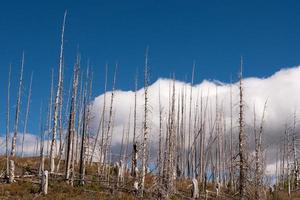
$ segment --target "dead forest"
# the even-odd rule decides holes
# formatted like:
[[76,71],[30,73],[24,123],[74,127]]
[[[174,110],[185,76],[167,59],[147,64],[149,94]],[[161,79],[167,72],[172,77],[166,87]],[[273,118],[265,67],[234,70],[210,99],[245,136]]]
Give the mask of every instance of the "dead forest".
[[[118,64],[114,65],[113,81],[109,84],[108,79],[110,66],[106,65],[101,76],[105,77],[103,99],[96,130],[91,128],[91,122],[94,118],[93,113],[93,99],[92,95],[94,74],[90,66],[83,66],[79,52],[74,61],[72,79],[69,91],[66,87],[64,69],[64,47],[67,13],[65,13],[62,24],[58,66],[51,70],[47,112],[40,111],[39,134],[36,138],[35,152],[30,157],[24,154],[24,142],[30,117],[33,73],[28,84],[23,81],[23,72],[26,68],[24,52],[20,60],[20,71],[17,91],[11,89],[11,66],[9,66],[7,89],[6,122],[6,130],[4,155],[0,156],[1,172],[1,199],[84,199],[193,199],[293,199],[300,198],[299,188],[300,168],[297,145],[296,113],[292,122],[283,127],[282,139],[277,145],[276,171],[273,175],[265,174],[265,157],[268,146],[264,138],[265,113],[269,111],[267,98],[263,110],[254,110],[253,123],[250,128],[245,125],[245,113],[249,111],[243,97],[248,92],[243,83],[243,58],[237,68],[239,74],[237,84],[231,84],[230,93],[227,94],[230,99],[230,120],[224,118],[223,103],[215,96],[215,110],[211,109],[208,96],[193,89],[196,64],[191,65],[190,87],[177,88],[175,84],[175,75],[171,76],[172,81],[169,87],[169,103],[167,107],[161,104],[161,90],[158,95],[159,115],[158,119],[151,119],[151,105],[149,101],[150,95],[148,89],[151,82],[149,72],[151,60],[149,48],[146,48],[144,60],[143,79],[144,85],[138,85],[138,76],[131,78],[134,86],[135,101],[122,132],[117,132],[114,128],[115,118],[118,113],[114,106],[115,100],[116,83],[118,78]],[[152,141],[151,120],[158,120],[157,141]],[[118,146],[118,155],[113,150],[113,137],[122,137],[121,142]],[[143,102],[138,102],[137,93],[139,87],[143,87]],[[17,101],[13,109],[10,97],[13,92],[17,93]],[[233,86],[239,91],[237,97],[232,94]],[[137,104],[143,104],[143,112],[138,112]],[[193,99],[193,93],[200,93],[200,99]],[[25,119],[20,119],[20,112],[25,112]],[[18,134],[22,134],[20,144],[17,142]],[[20,127],[20,120],[24,120],[24,127]],[[26,96],[23,92],[24,87],[28,88]],[[12,118],[14,126],[11,130],[10,123]],[[259,118],[256,113],[262,113]],[[108,91],[109,86],[113,89]],[[68,97],[64,98],[66,92]]]

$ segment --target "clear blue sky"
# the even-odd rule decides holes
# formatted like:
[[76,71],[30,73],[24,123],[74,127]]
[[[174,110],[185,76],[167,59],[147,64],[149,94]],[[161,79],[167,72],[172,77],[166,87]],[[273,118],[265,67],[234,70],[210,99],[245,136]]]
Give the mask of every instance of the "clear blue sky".
[[[13,64],[12,107],[12,122],[14,115],[15,96],[19,73],[21,54],[25,50],[25,79],[23,91],[27,94],[30,74],[34,70],[34,82],[29,131],[34,133],[38,131],[38,117],[40,101],[47,103],[49,94],[51,66],[57,71],[60,40],[61,25],[64,11],[68,10],[65,38],[65,58],[66,76],[65,81],[69,82],[71,72],[78,45],[84,62],[89,59],[93,66],[95,77],[93,96],[99,95],[103,90],[103,78],[104,66],[107,61],[112,66],[118,60],[119,65],[117,89],[132,89],[134,76],[137,67],[142,72],[145,48],[148,44],[150,48],[150,64],[151,72],[150,81],[154,81],[159,77],[169,77],[173,71],[178,79],[183,80],[190,75],[193,59],[197,62],[196,83],[204,79],[215,79],[228,82],[231,75],[236,76],[238,69],[240,56],[244,56],[246,76],[253,76],[264,77],[270,75],[282,67],[293,66],[300,64],[300,1],[263,1],[253,0],[249,1],[227,0],[222,1],[212,0],[207,1],[191,0],[149,0],[145,1],[137,0],[126,1],[122,0],[96,1],[87,0],[77,1],[56,0],[48,1],[20,1],[1,1],[0,16],[0,133],[4,132],[5,120],[7,76],[9,63]],[[22,116],[25,114],[26,94],[23,99]],[[23,121],[19,126],[23,130]]]

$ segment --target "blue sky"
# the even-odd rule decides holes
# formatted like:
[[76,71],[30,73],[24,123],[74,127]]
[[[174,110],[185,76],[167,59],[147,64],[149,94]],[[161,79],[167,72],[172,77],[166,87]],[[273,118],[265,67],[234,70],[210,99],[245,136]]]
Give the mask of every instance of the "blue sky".
[[[12,1],[1,1],[0,12],[0,85],[0,133],[4,133],[4,127],[8,65],[12,62],[13,68],[12,101],[12,122],[14,115],[15,95],[17,88],[21,56],[23,49],[25,53],[25,79],[23,91],[25,95],[23,99],[22,116],[24,116],[26,99],[31,71],[34,71],[34,81],[30,119],[29,132],[38,132],[39,107],[42,100],[45,105],[48,101],[50,82],[50,70],[53,66],[57,71],[60,40],[61,25],[64,11],[68,10],[67,22],[65,36],[65,82],[69,82],[72,68],[78,47],[84,64],[89,59],[94,70],[94,85],[93,96],[98,96],[103,90],[104,66],[107,61],[110,65],[110,75],[114,64],[118,60],[119,66],[117,84],[118,89],[128,90],[133,88],[134,76],[136,69],[142,74],[145,48],[148,44],[150,51],[150,79],[152,83],[159,77],[168,77],[174,72],[177,78],[181,80],[189,79],[193,61],[197,62],[196,77],[196,82],[206,79],[228,82],[231,76],[236,77],[238,71],[240,55],[244,56],[245,70],[245,76],[267,77],[281,68],[294,66],[300,63],[300,53],[299,49],[300,39],[300,1],[245,1],[229,0],[219,1],[215,0],[205,1],[192,0],[188,1],[171,0],[159,1],[150,0],[146,1],[135,0],[129,1],[114,0],[106,1],[95,0],[75,1],[57,0],[47,1]],[[19,125],[22,131],[23,122]]]

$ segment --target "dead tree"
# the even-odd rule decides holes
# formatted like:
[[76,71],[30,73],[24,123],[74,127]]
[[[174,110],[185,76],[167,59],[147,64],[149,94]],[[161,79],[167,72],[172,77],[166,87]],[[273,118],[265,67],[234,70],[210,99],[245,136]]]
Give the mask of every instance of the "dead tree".
[[8,79],[7,94],[7,105],[6,122],[6,176],[8,183],[9,181],[9,170],[10,172],[9,163],[9,146],[10,128],[10,94],[11,76],[11,64],[9,67]]
[[43,107],[41,102],[40,111],[40,160],[39,175],[42,176],[44,171],[44,159],[45,161],[44,152],[44,133],[45,135],[43,124]]
[[[255,130],[255,183],[255,199],[260,200],[258,199],[262,199],[262,192],[261,190],[263,186],[263,172],[262,170],[263,166],[262,161],[263,163],[262,150],[262,141],[263,127],[266,109],[267,101],[265,103],[260,126],[259,131],[257,131]],[[256,121],[255,116],[254,120],[254,122]],[[257,129],[256,128],[254,125],[254,129]],[[254,114],[255,115],[255,111]]]
[[234,180],[233,179],[234,175],[233,168],[234,167],[233,162],[233,108],[232,91],[232,83],[231,81],[230,88],[230,164],[229,177],[230,189],[233,190],[233,184]]
[[192,188],[193,186],[192,193],[192,198],[194,199],[198,199],[200,197],[199,192],[198,182],[197,179],[193,178],[192,181]]
[[[102,136],[101,134],[100,148],[100,152],[99,156],[100,164],[103,165],[104,163],[104,151],[105,133],[105,129],[106,107],[106,102],[107,84],[107,78],[108,66],[106,63],[105,70],[105,78],[104,89],[103,102],[103,106],[102,111],[101,118],[99,122],[99,125],[97,134],[99,134],[99,133],[101,129]],[[94,150],[93,150],[92,155],[93,157],[94,151]],[[94,149],[96,148],[95,146]],[[99,169],[98,170],[99,172]],[[99,174],[100,176],[100,173]]]
[[175,107],[175,79],[173,79],[172,93],[171,108],[170,112],[169,113],[168,142],[167,146],[166,146],[168,150],[167,167],[167,174],[165,182],[167,194],[170,195],[174,193],[175,191],[175,184],[176,175],[175,177],[176,172],[175,165],[176,160],[175,151],[176,142],[175,127],[175,112],[176,114]]
[[53,173],[55,169],[56,146],[57,129],[58,125],[58,120],[60,107],[61,97],[62,86],[63,78],[63,60],[64,40],[64,35],[66,19],[67,11],[65,11],[64,16],[62,28],[61,41],[60,53],[59,62],[58,81],[57,89],[55,98],[54,111],[52,138],[51,144],[50,155],[50,173]]
[[293,183],[294,189],[296,189],[298,188],[299,180],[299,167],[297,155],[297,151],[296,140],[297,140],[296,135],[296,112],[295,110],[294,115],[293,127],[292,140],[292,144],[293,160]]
[[68,129],[67,145],[66,158],[66,164],[65,179],[72,185],[73,185],[73,181],[75,169],[74,162],[74,150],[75,152],[74,145],[75,128],[76,110],[76,106],[78,82],[79,70],[79,58],[77,58],[77,61],[74,67],[73,78],[72,90],[72,94],[70,108],[69,120]]
[[41,180],[41,190],[44,195],[47,195],[48,193],[48,171],[46,170],[47,171],[43,171],[43,174]]
[[285,130],[285,135],[287,142],[286,149],[287,147],[286,151],[287,161],[287,183],[288,195],[290,198],[291,192],[291,184],[290,169],[290,133],[287,127],[287,124]]
[[[110,146],[112,138],[113,126],[113,106],[115,94],[115,87],[116,79],[117,67],[118,65],[116,63],[115,69],[113,81],[113,87],[112,89],[110,101],[109,116],[107,127],[105,134],[104,145],[103,143],[104,149],[103,154],[104,152],[103,161],[104,165],[107,164],[105,163],[111,159],[107,157],[110,156],[109,153],[111,150],[111,146]],[[108,164],[108,170],[107,167],[105,166],[104,169],[105,169],[104,172],[105,177],[108,177],[109,173],[109,168],[110,166]]]
[[13,156],[13,158],[16,154],[16,142],[18,133],[19,119],[20,115],[21,97],[22,93],[23,79],[24,59],[24,51],[22,55],[21,69],[19,85],[18,93],[17,97],[17,101],[15,117],[14,130],[14,134],[12,140],[11,156]]
[[134,107],[133,124],[133,138],[132,145],[133,143],[132,152],[132,163],[131,174],[133,177],[135,182],[136,180],[137,182],[137,166],[138,152],[136,136],[136,132],[137,114],[137,86],[138,78],[136,74],[135,81],[135,88],[134,103]]
[[161,178],[163,171],[163,167],[162,165],[163,161],[162,140],[162,121],[163,123],[162,119],[163,109],[161,103],[161,97],[160,84],[159,86],[159,146],[158,151],[159,149],[158,154],[158,164],[157,162],[158,168],[158,172],[159,182],[161,185],[162,181],[162,176]]
[[27,106],[26,111],[25,122],[23,134],[22,141],[22,146],[21,157],[23,157],[24,153],[24,145],[25,135],[27,131],[27,126],[29,114],[30,108],[31,95],[32,89],[32,85],[33,73],[31,74],[30,83],[28,95]]
[[243,61],[241,58],[241,69],[240,73],[239,90],[239,159],[240,157],[239,164],[239,191],[240,199],[243,200],[247,198],[246,190],[247,184],[246,186],[247,178],[247,165],[246,140],[246,136],[244,128],[245,124],[244,119],[244,102],[243,97],[244,99],[243,92],[243,65]]
[[86,115],[86,93],[84,96],[83,113],[83,118],[82,133],[81,140],[80,157],[80,164],[79,168],[80,180],[80,185],[84,185],[85,183],[85,168],[86,158],[85,154],[86,150],[86,122],[87,124]]
[[81,75],[80,82],[79,92],[78,99],[79,97],[78,104],[78,109],[77,107],[78,113],[77,129],[76,134],[76,151],[75,153],[76,163],[77,165],[80,161],[80,142],[80,135],[82,132],[83,117],[84,107],[85,101],[84,103],[83,80],[82,76]]
[[13,160],[10,160],[9,163],[9,183],[13,183],[14,182],[15,174],[15,164]]
[[145,56],[144,77],[144,113],[143,132],[142,151],[142,169],[141,173],[140,192],[142,198],[143,196],[144,189],[145,183],[145,179],[147,167],[147,162],[146,164],[148,153],[148,141],[149,135],[148,116],[149,111],[148,104],[148,80],[148,47],[147,47]]
[[191,155],[191,150],[192,152],[191,145],[191,131],[192,123],[191,125],[192,117],[192,103],[193,97],[192,99],[193,90],[194,74],[195,66],[195,62],[193,63],[192,78],[190,87],[190,91],[189,108],[189,115],[188,120],[189,118],[188,129],[188,147],[187,164],[187,173],[188,177],[190,177],[192,169],[191,170],[191,165],[190,161],[192,160]]
[[48,126],[47,143],[47,155],[49,158],[49,151],[50,137],[52,126],[52,118],[53,102],[53,88],[54,72],[52,67],[51,72],[51,81],[50,94],[48,113]]

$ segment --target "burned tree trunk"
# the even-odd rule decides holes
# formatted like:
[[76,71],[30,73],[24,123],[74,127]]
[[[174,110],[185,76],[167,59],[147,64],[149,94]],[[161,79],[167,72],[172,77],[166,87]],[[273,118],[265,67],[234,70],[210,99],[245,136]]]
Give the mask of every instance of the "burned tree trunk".
[[247,164],[246,145],[246,137],[244,127],[245,126],[244,119],[244,104],[243,97],[244,99],[243,92],[243,87],[242,83],[243,77],[242,73],[243,67],[243,62],[241,58],[241,68],[239,86],[239,159],[240,157],[239,164],[239,191],[240,199],[242,200],[246,199],[247,193],[246,195],[246,190],[247,184],[246,186],[247,178]]
[[[255,199],[260,200],[258,199],[262,199],[262,192],[261,190],[263,186],[263,168],[262,147],[262,142],[263,126],[266,109],[267,101],[265,103],[261,121],[260,127],[258,132],[255,130],[255,180],[256,184],[255,185]],[[254,129],[256,129],[255,125],[254,128]]]
[[67,144],[66,159],[66,168],[65,179],[71,183],[72,184],[73,184],[74,170],[75,166],[74,165],[74,150],[75,152],[74,146],[75,124],[76,114],[76,110],[77,90],[78,86],[79,66],[79,60],[78,58],[77,62],[74,67],[73,83],[72,90],[72,95],[70,107],[69,121],[68,130]]
[[79,168],[80,178],[80,185],[84,185],[85,183],[85,167],[86,159],[85,161],[86,145],[86,121],[87,123],[86,116],[86,97],[84,97],[84,102],[83,107],[84,105],[83,118],[82,133],[80,155],[80,164]]
[[134,104],[134,108],[133,125],[133,142],[132,155],[132,163],[131,174],[136,182],[137,176],[137,167],[138,151],[137,147],[136,134],[137,112],[137,79],[138,79],[136,74],[135,83],[135,87]]
[[21,66],[21,72],[20,76],[19,87],[17,101],[15,117],[14,130],[14,134],[12,139],[11,156],[13,156],[13,158],[16,154],[16,143],[18,131],[19,119],[20,115],[21,97],[22,92],[23,78],[24,60],[24,53],[23,51]]
[[141,174],[140,193],[143,198],[144,187],[145,185],[145,179],[147,167],[147,162],[146,164],[148,153],[148,141],[149,135],[148,118],[148,114],[149,110],[148,105],[149,101],[148,103],[148,47],[146,50],[145,60],[144,79],[144,119],[143,132],[142,151],[142,170]]
[[55,95],[54,114],[53,125],[52,138],[50,150],[50,173],[53,173],[55,169],[55,165],[56,149],[56,140],[57,134],[58,120],[60,107],[61,97],[62,86],[63,78],[63,59],[64,39],[64,35],[66,19],[67,12],[65,12],[63,21],[61,39],[61,43],[60,52],[59,65],[58,82],[56,96]]
[[9,163],[9,146],[10,128],[10,94],[11,76],[11,64],[9,67],[8,79],[7,94],[7,105],[6,122],[6,176],[8,183],[9,181]]

